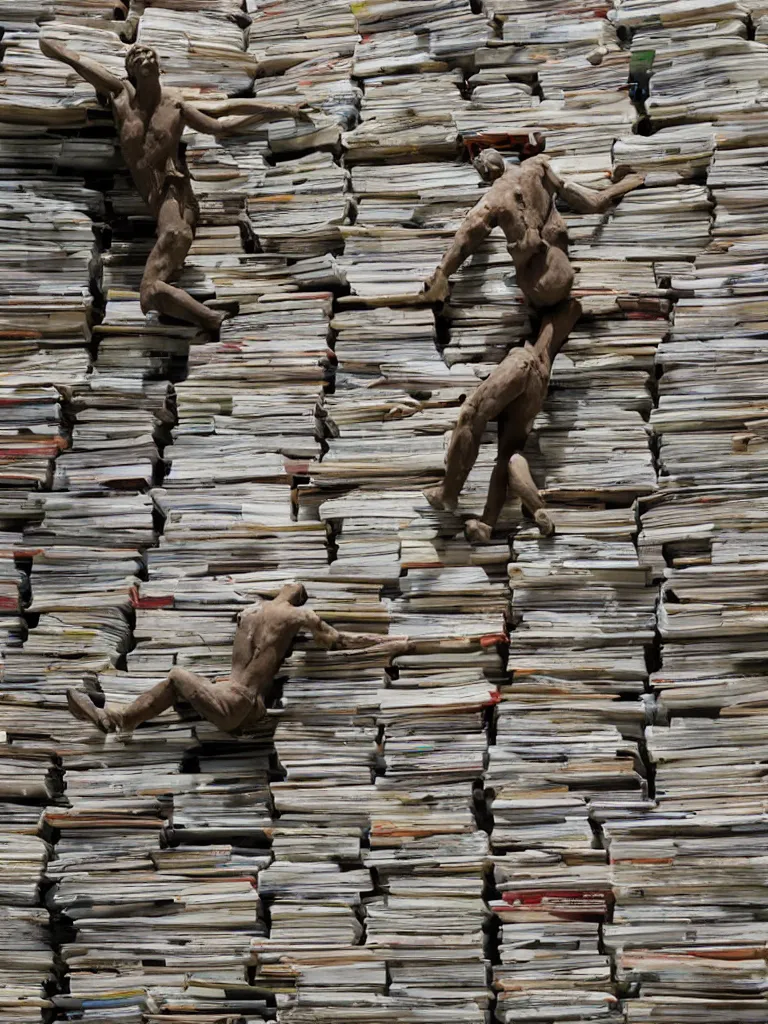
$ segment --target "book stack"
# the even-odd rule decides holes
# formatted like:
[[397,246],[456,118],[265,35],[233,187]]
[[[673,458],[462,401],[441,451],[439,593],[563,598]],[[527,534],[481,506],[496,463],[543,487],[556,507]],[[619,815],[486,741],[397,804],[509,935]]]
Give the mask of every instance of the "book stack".
[[[482,1021],[490,1000],[484,930],[490,916],[484,897],[488,852],[486,833],[478,829],[472,810],[472,790],[484,767],[487,741],[484,709],[497,699],[501,662],[493,649],[483,653],[466,638],[472,633],[470,622],[461,615],[445,614],[448,602],[439,600],[440,590],[471,593],[472,583],[491,600],[482,602],[492,628],[499,628],[504,600],[502,585],[489,584],[482,569],[411,570],[400,582],[404,596],[395,603],[393,628],[418,638],[436,651],[397,657],[398,674],[390,689],[381,693],[379,719],[383,726],[384,774],[376,780],[383,805],[373,814],[370,861],[384,890],[383,897],[367,908],[367,945],[386,959],[391,979],[390,996],[404,999],[427,1020],[439,1021],[441,1010],[464,1014],[467,1020]],[[421,809],[413,801],[414,793],[423,793],[428,802]],[[493,595],[494,585],[498,591],[495,617]]]
[[2,867],[0,873],[0,1021],[7,1024],[17,1021],[41,1022],[50,1011],[49,986],[54,979],[55,967],[47,912],[39,906],[46,865],[52,851],[51,844],[42,837],[40,803],[53,797],[59,788],[59,775],[50,752],[23,749],[6,742],[4,734],[0,746],[0,808],[3,818],[0,852]]
[[[353,1007],[375,1000],[386,988],[386,970],[382,957],[362,946],[367,907],[376,883],[363,861],[362,843],[367,843],[372,806],[377,798],[372,776],[377,759],[376,713],[381,689],[385,684],[387,656],[363,651],[325,653],[305,646],[284,662],[280,711],[273,740],[283,780],[272,784],[276,819],[271,833],[274,862],[260,877],[260,894],[268,903],[272,926],[269,939],[253,945],[257,966],[256,982],[277,993],[278,1019],[288,1021],[311,1006],[320,1014],[349,1013]],[[371,631],[371,614],[378,617],[386,631],[386,610],[375,587],[348,584],[311,584],[311,603],[320,616],[340,628]]]
[[[41,127],[64,129],[83,126],[90,122],[108,124],[109,116],[106,108],[100,103],[95,90],[72,69],[63,63],[44,56],[39,47],[40,29],[36,26],[15,26],[3,36],[3,57],[4,86],[0,104],[0,120],[21,126],[10,131],[5,124],[3,134],[23,135],[38,134]],[[128,46],[119,36],[116,22],[94,25],[85,21],[56,20],[46,24],[43,33],[50,40],[63,45],[86,57],[94,58],[118,77],[125,77],[124,59]]]
[[249,0],[247,8],[252,18],[248,40],[249,52],[258,60],[260,77],[277,76],[305,63],[322,58],[351,57],[360,38],[356,19],[348,0],[332,0],[331,4],[315,1],[300,4],[294,0],[278,4],[272,0]]
[[[609,16],[619,28],[632,32],[632,57],[633,73],[639,81],[647,112],[654,128],[686,122],[737,122],[754,120],[751,109],[758,94],[768,52],[763,44],[747,40],[747,8],[738,3],[714,1],[693,5],[664,1],[659,3],[643,4],[632,1],[617,6]],[[702,67],[706,68],[706,74],[719,76],[720,87],[711,93],[700,90]]]
[[603,18],[595,17],[596,12],[556,11],[550,13],[523,13],[520,9],[530,5],[493,3],[493,14],[502,25],[503,43],[478,51],[478,72],[471,80],[472,90],[469,108],[457,119],[461,133],[479,135],[539,129],[547,133],[547,154],[554,158],[559,171],[594,185],[609,168],[613,137],[629,130],[635,115],[627,94],[628,55],[618,47],[615,32]]
[[672,127],[663,127],[650,136],[626,134],[616,140],[613,150],[614,164],[646,175],[646,186],[657,185],[670,185],[699,179],[709,166],[716,144],[714,127],[709,124],[685,124]]
[[368,226],[379,224],[388,227],[434,228],[457,228],[466,209],[481,197],[484,187],[472,166],[442,161],[424,161],[416,168],[407,164],[359,164],[352,169],[351,184],[357,207],[357,221]]
[[92,302],[88,293],[89,263],[94,253],[94,237],[85,197],[76,198],[77,188],[70,190],[71,200],[54,187],[37,194],[34,182],[22,177],[0,193],[2,224],[0,231],[0,258],[4,282],[0,313],[4,338],[0,344],[0,396],[6,412],[0,442],[0,487],[31,490],[51,485],[54,457],[66,444],[66,428],[58,386],[67,386],[83,380],[89,362],[84,347],[88,337]]
[[[553,499],[574,501],[583,499],[629,503],[637,496],[652,492],[657,484],[644,420],[651,408],[647,368],[664,329],[663,322],[600,320],[577,327],[553,366],[552,381],[555,388],[537,419],[525,450],[534,477]],[[589,267],[597,270],[598,260]]]
[[[576,291],[588,316],[573,332],[552,370],[554,390],[536,424],[526,454],[550,501],[585,503],[587,507],[551,510],[557,533],[545,540],[531,529],[517,533],[510,567],[513,623],[508,670],[514,674],[497,710],[496,744],[491,746],[487,783],[494,789],[492,843],[498,854],[496,884],[500,899],[491,905],[501,918],[500,951],[502,965],[494,970],[499,1019],[624,1019],[608,960],[599,943],[599,928],[610,920],[613,897],[605,853],[596,837],[603,822],[640,816],[652,806],[643,749],[644,727],[653,710],[646,691],[646,658],[653,645],[655,592],[650,571],[635,552],[635,499],[654,491],[656,483],[645,421],[651,410],[650,378],[655,352],[667,329],[663,293],[657,289],[661,261],[694,257],[698,247],[688,239],[694,224],[702,241],[706,240],[710,207],[703,189],[668,188],[633,193],[607,217],[567,216],[572,257],[577,269]],[[582,457],[578,423],[584,409],[590,444],[598,444],[605,429],[613,438],[602,453]],[[589,579],[586,617],[577,625],[586,605],[565,580],[572,571],[577,591]],[[681,218],[678,232],[670,233],[670,217]],[[558,441],[557,420],[566,428]],[[562,584],[564,605],[555,597]]]
[[281,162],[272,168],[267,168],[262,177],[247,189],[247,211],[253,233],[261,251],[268,253],[278,253],[290,258],[307,258],[327,253],[340,252],[343,246],[341,226],[349,223],[352,210],[350,198],[346,193],[350,174],[336,163],[330,153],[315,152],[306,156]]
[[352,79],[352,56],[360,39],[355,18],[349,0],[336,0],[332,3],[297,0],[277,4],[272,0],[255,0],[249,8],[253,17],[248,43],[249,53],[258,61],[259,77],[253,87],[258,98],[274,102],[307,103],[311,106],[314,125],[282,122],[270,127],[270,145],[275,154],[315,148],[338,147],[342,130],[353,128],[357,121],[361,90]]
[[[158,842],[167,813],[175,778],[164,776],[161,763],[151,771],[124,771],[129,763],[123,754],[122,784],[114,784],[116,761],[111,765],[112,785],[92,762],[67,773],[72,781],[71,808],[48,816],[62,834],[48,874],[56,883],[49,896],[50,908],[70,924],[75,936],[61,948],[69,972],[69,992],[54,1001],[74,1019],[77,1012],[93,1008],[111,1012],[110,1019],[132,1020],[135,1012],[197,1015],[247,1011],[260,1016],[265,1004],[248,988],[247,977],[251,938],[265,931],[255,884],[265,858],[227,846],[162,849]],[[178,733],[176,752],[178,758],[191,739]],[[151,762],[151,746],[140,741],[141,752]]]
[[[626,1001],[628,1021],[675,1020],[694,1012],[707,1021],[738,1014],[759,1021],[762,1013],[759,993],[764,985],[764,968],[751,952],[762,945],[759,905],[764,896],[762,887],[749,885],[755,858],[765,836],[760,813],[746,812],[743,804],[730,811],[713,809],[665,814],[662,803],[658,813],[645,818],[612,823],[605,828],[610,841],[612,879],[618,898],[613,924],[605,929],[605,946],[616,956],[618,980],[638,997]],[[649,857],[658,868],[648,870]]]
[[604,850],[584,848],[579,854],[562,836],[560,841],[541,847],[523,847],[494,860],[494,880],[501,897],[490,904],[501,923],[499,934],[500,965],[493,967],[494,986],[498,994],[495,1018],[504,1024],[517,1020],[624,1021],[622,1007],[612,989],[609,957],[600,948],[600,923],[610,908],[610,888]]
[[474,369],[482,378],[492,371],[494,365],[503,360],[510,348],[531,336],[532,328],[531,317],[521,292],[516,286],[514,271],[506,246],[506,239],[497,227],[478,251],[456,274],[449,301],[443,311],[448,331],[448,342],[442,354],[449,365],[457,363],[484,363]]
[[221,341],[197,348],[191,358],[189,377],[176,388],[179,416],[169,460],[168,485],[203,480],[212,483],[235,483],[248,480],[287,481],[285,458],[297,460],[296,473],[319,455],[317,412],[330,353],[327,338],[331,296],[327,293],[277,293],[250,303],[240,302],[240,314],[222,326]]
[[[670,489],[705,486],[723,490],[736,484],[748,488],[764,481],[756,448],[761,442],[755,428],[761,416],[758,393],[765,355],[761,329],[763,315],[759,265],[728,264],[728,257],[719,256],[714,247],[690,277],[674,281],[681,294],[676,310],[674,335],[659,348],[658,362],[665,372],[659,384],[659,406],[652,418],[652,426],[661,439],[660,454],[663,487]],[[711,370],[706,405],[694,400],[700,386],[702,369]],[[714,265],[723,259],[724,265],[717,269]],[[727,353],[727,363],[719,353]]]
[[478,52],[470,107],[458,118],[461,134],[489,134],[538,129],[546,133],[546,150],[562,175],[577,176],[586,183],[597,184],[610,168],[613,138],[630,130],[636,115],[627,91],[629,55],[619,47],[615,31],[605,19],[602,11],[579,4],[530,3],[519,0],[491,0],[483,5],[500,30],[502,40]]
[[257,63],[247,50],[242,18],[232,13],[230,4],[219,10],[209,8],[195,10],[176,4],[153,4],[144,10],[138,23],[136,42],[156,49],[166,85],[183,88],[188,96],[195,95],[214,99],[250,90],[257,71]]
[[363,37],[355,52],[355,74],[365,78],[383,74],[396,75],[406,72],[439,71],[449,65],[473,66],[474,50],[494,36],[493,28],[484,17],[478,15],[467,0],[418,0],[411,2],[390,3],[385,0],[368,0],[354,7],[359,31]]
[[37,716],[46,717],[40,687],[29,686],[31,656],[23,673],[18,673],[28,626],[23,614],[30,601],[29,568],[38,544],[24,537],[24,528],[34,527],[43,518],[41,488],[50,487],[55,456],[66,444],[66,419],[59,389],[82,379],[89,362],[84,347],[88,335],[91,301],[88,292],[88,267],[95,241],[87,212],[93,196],[76,181],[57,182],[37,169],[21,168],[9,173],[3,189],[0,247],[4,278],[0,351],[0,402],[4,410],[0,447],[0,670],[4,689],[0,706],[0,857],[0,1020],[5,1024],[20,1021],[40,1022],[52,1013],[49,997],[56,971],[47,911],[39,906],[52,836],[42,825],[43,804],[59,797],[62,779],[50,743],[40,742],[30,727]]
[[361,123],[353,130],[342,134],[342,142],[347,160],[353,162],[376,160],[401,161],[409,157],[454,157],[458,151],[458,131],[455,112],[466,104],[459,91],[464,79],[460,71],[436,71],[429,60],[417,63],[426,73],[381,74],[379,62],[362,62],[358,55],[353,66],[353,76],[364,78],[365,88],[360,111]]

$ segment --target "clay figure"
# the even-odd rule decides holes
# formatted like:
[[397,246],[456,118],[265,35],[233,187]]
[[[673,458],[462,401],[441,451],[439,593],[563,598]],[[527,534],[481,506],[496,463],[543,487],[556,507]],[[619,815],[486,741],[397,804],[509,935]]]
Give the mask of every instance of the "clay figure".
[[614,200],[641,185],[645,177],[639,174],[628,174],[599,192],[562,179],[545,156],[540,154],[524,160],[518,165],[507,166],[501,153],[494,149],[484,149],[472,162],[483,180],[492,185],[467,215],[438,267],[425,284],[425,298],[429,301],[444,301],[449,292],[448,278],[475,252],[494,227],[499,226],[507,238],[507,248],[514,264],[517,284],[530,306],[536,309],[547,309],[569,298],[575,274],[567,256],[568,238],[566,225],[555,206],[554,198],[557,194],[579,213],[604,213]]
[[643,184],[644,175],[627,174],[600,192],[563,180],[543,154],[536,155],[508,167],[501,153],[489,147],[472,161],[479,175],[492,186],[466,216],[438,268],[426,282],[423,297],[430,301],[444,301],[450,292],[448,280],[497,225],[503,230],[515,268],[516,281],[530,306],[541,315],[537,343],[512,350],[462,406],[447,454],[444,482],[423,492],[435,508],[455,510],[462,487],[478,455],[482,433],[490,419],[498,420],[498,454],[482,519],[467,522],[467,534],[471,540],[488,540],[510,490],[519,495],[544,534],[554,530],[521,452],[533,422],[546,397],[552,362],[580,315],[580,304],[570,297],[575,274],[567,254],[568,240],[566,224],[555,207],[556,194],[577,211],[587,213],[605,212],[614,200]]
[[148,259],[140,288],[141,309],[145,313],[152,311],[192,323],[208,331],[216,332],[227,314],[210,309],[171,283],[179,274],[194,238],[199,212],[184,154],[182,135],[185,126],[199,132],[217,136],[228,135],[247,125],[276,117],[311,121],[306,109],[293,105],[266,103],[246,98],[223,101],[203,112],[184,100],[179,91],[161,86],[157,53],[148,46],[134,43],[125,57],[128,80],[120,79],[98,63],[42,36],[39,47],[45,55],[68,64],[110,102],[124,158],[137,188],[157,221],[157,241]]
[[390,656],[407,653],[413,646],[406,638],[339,632],[319,618],[315,612],[303,607],[307,599],[306,591],[302,584],[293,583],[283,587],[274,599],[249,606],[239,613],[229,680],[218,684],[180,667],[173,667],[166,678],[123,709],[107,706],[99,708],[86,693],[75,689],[67,690],[68,709],[80,720],[88,720],[103,731],[131,732],[140,724],[158,715],[179,701],[185,701],[217,728],[226,732],[255,725],[267,715],[265,699],[276,673],[299,631],[308,631],[322,648],[347,650],[370,648]]
[[526,460],[520,455],[536,416],[540,412],[547,395],[552,364],[581,313],[581,307],[576,299],[568,299],[544,315],[536,343],[513,348],[502,361],[461,406],[446,457],[445,477],[440,484],[423,492],[431,504],[438,509],[455,510],[461,490],[477,458],[483,433],[488,422],[495,419],[498,426],[497,458],[491,478],[487,500],[481,519],[467,521],[467,537],[474,541],[487,541],[506,501],[509,489],[519,495],[544,534],[553,533],[553,527],[531,478]]

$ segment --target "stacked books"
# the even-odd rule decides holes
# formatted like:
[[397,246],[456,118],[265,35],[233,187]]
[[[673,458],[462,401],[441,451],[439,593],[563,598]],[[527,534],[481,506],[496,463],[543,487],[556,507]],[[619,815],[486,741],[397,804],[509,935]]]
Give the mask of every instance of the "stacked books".
[[146,7],[139,21],[136,36],[136,42],[152,47],[157,51],[165,82],[170,85],[208,97],[214,90],[221,95],[240,93],[250,89],[257,71],[257,63],[247,50],[241,14],[235,15],[230,10],[190,9],[179,5],[160,3]]
[[258,63],[259,76],[253,87],[257,97],[266,101],[308,104],[312,107],[313,124],[275,122],[269,129],[270,146],[276,154],[319,148],[338,148],[342,130],[355,127],[362,92],[352,78],[353,55],[360,38],[356,19],[348,0],[335,0],[331,4],[315,0],[308,4],[300,0],[277,3],[272,0],[256,0],[249,8],[253,18],[248,35],[248,50]]

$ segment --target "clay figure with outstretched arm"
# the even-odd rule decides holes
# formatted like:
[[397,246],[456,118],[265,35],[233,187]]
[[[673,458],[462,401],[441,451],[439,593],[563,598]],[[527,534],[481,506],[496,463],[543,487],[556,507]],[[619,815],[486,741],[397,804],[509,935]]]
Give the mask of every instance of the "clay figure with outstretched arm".
[[123,709],[108,706],[98,708],[86,693],[72,688],[66,693],[70,710],[78,719],[90,721],[103,731],[131,732],[140,724],[157,716],[180,701],[186,702],[217,728],[226,732],[255,725],[266,716],[265,697],[282,662],[297,635],[303,631],[309,632],[322,648],[349,650],[367,648],[392,657],[410,652],[413,645],[405,638],[340,632],[320,619],[315,612],[304,607],[308,595],[301,584],[287,584],[272,601],[259,602],[240,611],[233,647],[230,680],[218,684],[180,667],[174,667],[166,678]]
[[559,196],[579,213],[604,213],[617,198],[642,185],[644,176],[630,173],[599,192],[562,179],[544,155],[532,156],[517,165],[507,166],[501,153],[494,149],[486,149],[472,162],[482,179],[492,185],[465,218],[438,267],[425,284],[425,297],[431,301],[445,301],[449,292],[448,278],[475,252],[494,227],[499,226],[506,236],[508,251],[514,264],[517,284],[531,307],[541,310],[555,306],[569,298],[574,278],[574,272],[567,255],[568,241],[567,226],[555,207],[555,196]]
[[161,86],[158,60],[155,50],[137,43],[129,49],[125,61],[128,78],[124,81],[90,58],[81,56],[42,35],[39,46],[46,56],[66,63],[110,102],[121,145],[122,154],[138,190],[157,220],[157,241],[148,259],[140,288],[141,309],[146,313],[150,310],[195,324],[215,333],[225,315],[207,307],[170,282],[178,276],[194,238],[199,212],[184,154],[182,135],[185,127],[214,136],[228,135],[245,126],[275,117],[292,117],[298,120],[311,120],[304,109],[293,105],[265,103],[252,99],[232,99],[214,105],[205,113],[186,101],[177,90]]
[[496,419],[498,426],[498,450],[485,508],[481,520],[468,521],[467,532],[470,540],[488,540],[510,490],[519,495],[543,532],[552,533],[552,526],[530,475],[526,460],[520,455],[536,416],[541,410],[547,395],[552,364],[581,313],[581,307],[576,299],[568,299],[543,316],[536,343],[514,348],[462,405],[447,453],[444,479],[440,484],[423,492],[430,503],[438,509],[455,510],[463,486],[476,460],[487,423]]

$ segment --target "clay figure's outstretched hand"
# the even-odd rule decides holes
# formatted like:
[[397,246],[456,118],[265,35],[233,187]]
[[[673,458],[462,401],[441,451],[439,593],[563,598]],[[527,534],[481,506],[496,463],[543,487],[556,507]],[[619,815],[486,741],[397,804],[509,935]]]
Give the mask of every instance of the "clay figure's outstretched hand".
[[422,297],[429,303],[445,302],[450,294],[450,287],[448,279],[440,268],[437,268],[425,282]]
[[414,652],[415,644],[406,636],[371,634],[361,634],[341,633],[342,640],[340,646],[336,648],[340,656],[352,656],[356,653],[361,654],[370,654],[378,657],[385,656],[390,659]]
[[234,134],[240,129],[272,119],[291,118],[303,123],[313,123],[308,105],[271,103],[249,98],[234,98],[210,105],[204,111],[189,103],[184,103],[183,110],[185,121],[191,129],[218,137]]
[[408,642],[408,636],[377,634],[340,632],[340,644],[341,648],[346,650],[365,649],[372,649],[386,645],[393,644],[402,644]]
[[617,168],[614,174],[613,183],[601,191],[586,187],[578,183],[563,179],[548,161],[541,164],[552,189],[575,211],[581,213],[606,213],[614,201],[644,184],[645,176],[641,174],[630,173],[624,168]]
[[639,187],[645,182],[646,174],[632,171],[630,167],[626,165],[617,165],[614,169],[612,175],[612,181],[615,183],[622,182],[627,185],[632,189]]
[[69,65],[86,81],[94,87],[97,92],[107,95],[115,95],[123,89],[123,81],[97,62],[91,59],[82,56],[42,34],[39,38],[40,51],[48,58],[60,61]]

